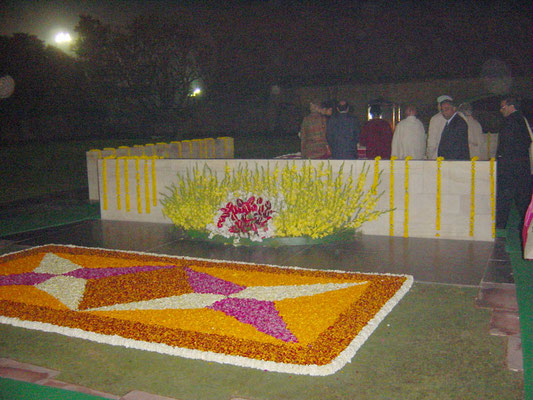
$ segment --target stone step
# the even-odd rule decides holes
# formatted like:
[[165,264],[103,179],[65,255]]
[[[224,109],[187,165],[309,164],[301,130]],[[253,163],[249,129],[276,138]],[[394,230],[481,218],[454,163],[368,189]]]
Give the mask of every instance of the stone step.
[[49,369],[26,363],[22,363],[17,361],[5,358],[0,358],[0,377],[32,383],[47,386],[93,395],[108,399],[118,400],[120,397],[81,386],[52,379],[61,373],[55,370]]
[[178,399],[157,395],[151,394],[146,392],[140,391],[135,390],[128,393],[124,396],[119,399],[122,400],[176,400]]
[[523,356],[522,349],[521,340],[520,336],[510,336],[508,340],[506,361],[508,369],[515,371],[523,371]]
[[28,382],[33,383],[41,383],[49,379],[56,377],[60,372],[58,371],[29,364],[20,362],[6,358],[0,358],[0,376],[6,378]]
[[519,315],[517,312],[513,312],[501,310],[494,310],[492,314],[489,329],[489,334],[497,336],[511,336],[520,334],[520,324]]
[[504,285],[506,286],[487,287],[481,288],[475,301],[476,306],[480,308],[486,308],[505,311],[518,312],[518,305],[516,295],[516,290],[514,285]]

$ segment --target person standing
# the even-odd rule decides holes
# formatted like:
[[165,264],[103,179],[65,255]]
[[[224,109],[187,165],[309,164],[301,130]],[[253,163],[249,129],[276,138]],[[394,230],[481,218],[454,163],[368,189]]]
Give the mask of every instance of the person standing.
[[399,159],[404,159],[409,156],[416,160],[421,160],[425,158],[426,144],[426,139],[425,130],[423,124],[416,116],[416,107],[412,105],[407,105],[406,110],[407,117],[398,123],[393,134],[391,154]]
[[446,160],[469,160],[470,158],[468,142],[468,127],[466,121],[458,114],[457,109],[453,102],[450,100],[445,100],[441,102],[441,112],[446,121],[445,127],[442,131],[438,149],[438,156],[442,157]]
[[371,119],[364,124],[361,131],[360,140],[361,145],[366,146],[366,154],[368,159],[373,159],[379,155],[382,159],[390,159],[391,151],[391,145],[393,132],[389,123],[381,118],[381,107],[378,105],[373,105],[370,109]]
[[299,135],[301,140],[301,156],[305,159],[321,159],[329,157],[330,153],[326,137],[326,126],[327,120],[326,116],[327,110],[315,102],[310,102],[310,114],[303,118]]
[[357,144],[359,139],[360,125],[356,117],[350,114],[349,106],[347,102],[343,100],[340,100],[336,108],[336,112],[329,120],[327,124],[327,133],[326,135],[329,146],[331,150],[332,159],[357,159]]
[[431,160],[435,160],[437,158],[437,154],[442,132],[446,124],[446,120],[441,112],[441,102],[448,100],[453,101],[452,97],[446,95],[442,95],[437,98],[437,103],[438,113],[433,116],[430,120],[428,129],[428,133],[426,154],[426,158]]
[[519,100],[513,96],[506,96],[502,99],[500,111],[505,119],[499,135],[499,141],[497,151],[497,183],[496,206],[496,228],[501,229],[506,228],[512,201],[515,203],[521,222],[518,227],[522,226],[532,193],[532,187],[529,151],[531,140],[525,119],[519,110]]
[[485,142],[481,124],[472,116],[473,112],[471,103],[464,103],[460,105],[458,110],[460,115],[464,118],[467,123],[468,129],[468,141],[469,145],[470,157],[472,158],[477,156],[481,160],[488,160],[486,149],[484,152],[484,147],[483,145]]

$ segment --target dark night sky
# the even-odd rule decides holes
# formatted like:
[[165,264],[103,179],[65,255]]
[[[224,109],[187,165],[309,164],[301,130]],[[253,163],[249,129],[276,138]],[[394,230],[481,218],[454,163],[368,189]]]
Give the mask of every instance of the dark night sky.
[[68,31],[72,34],[81,14],[89,14],[106,23],[114,23],[121,24],[127,22],[137,15],[144,12],[172,11],[179,2],[175,1],[148,1],[126,0],[23,0],[4,0],[0,8],[0,34],[7,35],[18,32],[33,34],[51,44],[55,33],[60,30]]
[[0,34],[7,35],[17,32],[34,34],[49,44],[57,31],[66,30],[72,34],[80,14],[88,14],[106,23],[124,24],[137,15],[149,13],[169,13],[183,7],[199,14],[206,9],[214,15],[226,14],[225,29],[233,30],[232,39],[224,41],[222,52],[229,60],[239,59],[239,74],[253,76],[259,69],[264,76],[273,74],[290,78],[320,76],[358,77],[355,79],[380,81],[451,76],[473,76],[481,74],[484,65],[496,59],[514,75],[531,74],[532,24],[532,2],[520,0],[446,0],[420,1],[408,0],[396,2],[380,0],[323,2],[315,1],[196,1],[78,0],[43,0],[39,1],[19,0],[4,0],[0,8]]

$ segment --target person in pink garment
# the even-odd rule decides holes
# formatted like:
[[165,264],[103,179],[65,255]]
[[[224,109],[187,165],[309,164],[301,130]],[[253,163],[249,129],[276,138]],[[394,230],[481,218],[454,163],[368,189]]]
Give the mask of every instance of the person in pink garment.
[[381,118],[381,107],[378,105],[373,105],[370,109],[370,113],[373,118],[366,122],[362,128],[360,138],[360,144],[366,147],[366,157],[369,159],[373,159],[379,155],[382,159],[390,159],[391,153],[391,145],[393,134],[390,124]]

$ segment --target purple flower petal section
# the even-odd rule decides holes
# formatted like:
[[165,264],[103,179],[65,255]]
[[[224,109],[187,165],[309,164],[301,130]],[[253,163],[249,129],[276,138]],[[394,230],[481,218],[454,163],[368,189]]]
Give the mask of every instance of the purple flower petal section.
[[4,276],[0,276],[0,286],[15,285],[34,285],[39,284],[43,282],[56,275],[53,274],[29,272],[29,273],[16,274]]
[[246,287],[212,276],[208,274],[195,271],[189,268],[185,268],[188,275],[189,284],[190,284],[195,293],[201,293],[218,294],[227,296],[244,290]]
[[241,322],[249,324],[253,326],[259,331],[286,342],[298,342],[297,338],[288,330],[286,324],[281,317],[273,302],[269,301],[262,301],[254,299],[246,299],[228,298],[216,302],[212,305],[208,307],[215,310],[224,312],[226,315],[234,317]]
[[166,266],[136,266],[132,267],[110,268],[82,268],[72,271],[63,275],[70,276],[83,279],[99,279],[114,276],[137,273],[142,272],[146,272],[160,269],[177,268],[177,266],[173,265]]

